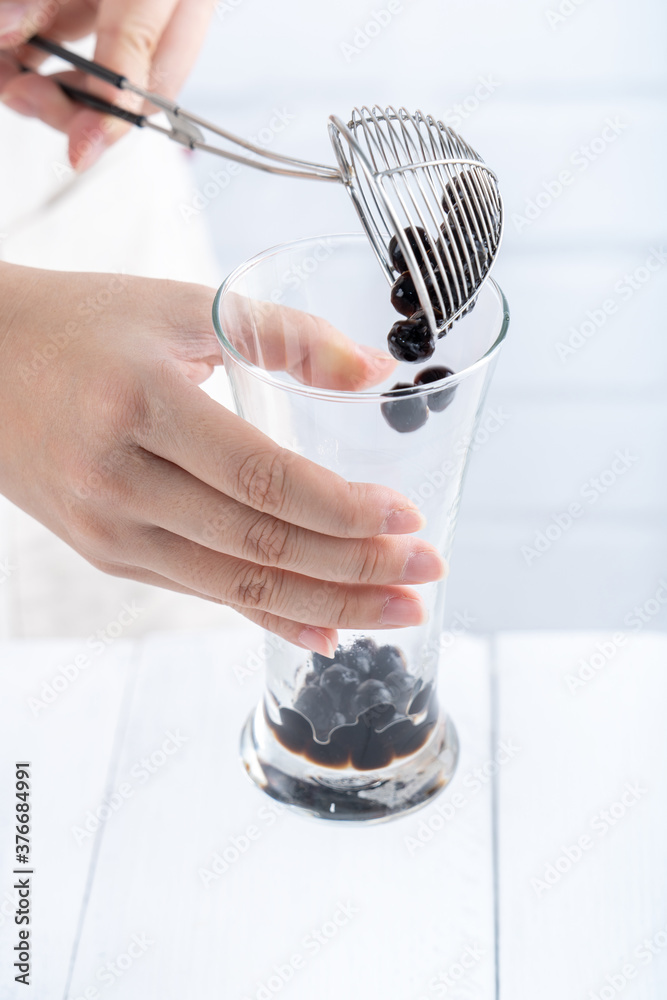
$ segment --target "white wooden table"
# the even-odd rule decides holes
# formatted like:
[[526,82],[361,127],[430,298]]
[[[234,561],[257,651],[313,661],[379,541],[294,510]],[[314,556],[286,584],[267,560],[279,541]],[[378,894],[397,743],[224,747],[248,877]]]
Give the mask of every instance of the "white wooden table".
[[[0,642],[1,679],[0,736],[0,1000],[31,996],[40,1000],[239,1000],[372,998],[418,1000],[445,996],[473,1000],[665,1000],[667,986],[667,636],[638,633],[616,647],[608,635],[527,633],[458,640],[447,653],[440,684],[463,743],[458,774],[449,789],[422,812],[382,826],[346,828],[296,817],[259,793],[242,773],[237,748],[239,729],[261,686],[259,671],[241,684],[230,666],[245,663],[261,636],[251,628],[212,632],[156,634],[140,642],[117,641],[98,654],[85,640]],[[13,983],[13,829],[11,811],[14,761],[31,760],[33,817],[32,985]],[[77,673],[70,666],[83,654],[91,663]],[[591,678],[576,685],[577,670]]]

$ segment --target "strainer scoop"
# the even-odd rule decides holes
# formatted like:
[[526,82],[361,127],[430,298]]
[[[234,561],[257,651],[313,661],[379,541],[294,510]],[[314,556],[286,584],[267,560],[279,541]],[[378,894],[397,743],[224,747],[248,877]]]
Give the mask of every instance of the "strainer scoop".
[[356,107],[347,125],[334,115],[330,119],[329,129],[341,176],[388,281],[392,283],[405,261],[432,329],[440,333],[469,308],[495,260],[501,240],[503,220],[502,203],[496,176],[478,155],[455,131],[420,110],[412,114],[404,108]]
[[[369,106],[354,109],[347,125],[335,115],[329,118],[329,131],[338,166],[334,167],[270,151],[192,113],[159,94],[141,88],[122,75],[66,49],[51,40],[34,35],[30,44],[119,89],[136,95],[165,113],[166,123],[109,102],[61,80],[60,87],[73,100],[142,128],[150,128],[191,149],[200,149],[270,173],[344,183],[389,283],[393,284],[398,273],[408,271],[422,310],[434,335],[442,335],[456,319],[470,308],[496,257],[503,229],[503,209],[496,176],[478,155],[455,131],[429,115],[400,108]],[[237,149],[210,144],[203,132],[209,131]]]

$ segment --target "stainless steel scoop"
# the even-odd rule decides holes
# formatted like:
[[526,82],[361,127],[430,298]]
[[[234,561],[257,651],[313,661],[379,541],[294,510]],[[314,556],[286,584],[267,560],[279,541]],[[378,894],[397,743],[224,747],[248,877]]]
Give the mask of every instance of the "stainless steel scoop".
[[[113,86],[139,96],[166,114],[167,126],[141,113],[131,112],[63,82],[59,84],[69,97],[94,109],[159,132],[190,149],[200,149],[273,174],[344,183],[389,283],[396,281],[396,261],[406,264],[432,331],[440,335],[470,307],[497,256],[503,229],[503,208],[496,175],[456,132],[431,116],[418,111],[379,106],[355,108],[348,123],[333,115],[329,118],[329,131],[338,166],[334,167],[271,152],[189,112],[167,98],[133,84],[126,77],[66,49],[52,41],[34,35],[30,44]],[[245,153],[207,143],[203,131],[209,131]]]

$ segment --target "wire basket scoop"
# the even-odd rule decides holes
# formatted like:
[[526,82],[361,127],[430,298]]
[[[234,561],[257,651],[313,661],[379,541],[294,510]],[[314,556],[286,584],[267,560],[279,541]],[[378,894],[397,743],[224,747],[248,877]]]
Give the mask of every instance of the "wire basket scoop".
[[[28,43],[121,90],[131,92],[165,113],[168,126],[152,120],[147,114],[127,110],[60,80],[60,86],[72,99],[140,127],[153,129],[192,149],[200,149],[270,173],[344,183],[389,282],[393,284],[391,299],[400,283],[405,304],[411,296],[410,310],[419,303],[432,334],[442,335],[472,304],[496,257],[502,235],[503,211],[496,177],[479,156],[457,133],[431,116],[401,108],[356,107],[347,125],[334,115],[329,118],[329,130],[339,168],[270,151],[192,113],[171,100],[138,86],[121,74],[66,49],[53,40],[34,35]],[[212,145],[202,130],[210,131],[229,146]]]
[[391,284],[406,264],[431,328],[440,335],[471,307],[481,284],[490,271],[500,246],[503,223],[502,202],[495,173],[486,166],[480,156],[453,130],[422,111],[364,106],[353,110],[351,119],[346,125],[337,116],[330,116],[329,132],[343,181],[348,190],[365,231]]

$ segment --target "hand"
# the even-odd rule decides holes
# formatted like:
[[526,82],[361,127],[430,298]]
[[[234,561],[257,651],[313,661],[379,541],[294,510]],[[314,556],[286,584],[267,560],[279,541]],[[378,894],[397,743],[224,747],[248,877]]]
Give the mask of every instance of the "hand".
[[[417,593],[406,585],[438,580],[445,571],[441,558],[428,543],[408,535],[424,526],[422,516],[402,495],[382,486],[351,483],[278,445],[212,399],[198,387],[222,360],[211,322],[212,290],[199,286],[115,275],[58,273],[0,264],[0,350],[4,379],[0,396],[0,491],[59,535],[94,565],[111,574],[144,581],[234,607],[251,620],[301,646],[331,656],[337,644],[336,628],[372,629],[421,623],[426,615]],[[322,320],[268,305],[265,322],[304,322],[320,330],[308,357],[291,362],[296,377],[316,377],[326,369],[335,388],[364,388],[383,380],[396,363],[388,356],[359,349]],[[276,350],[269,364],[279,366],[286,362]]]
[[137,110],[142,102],[135,96],[76,71],[57,73],[53,77],[21,72],[23,66],[36,70],[47,57],[38,50],[22,44],[36,32],[58,41],[71,41],[95,32],[97,40],[94,58],[102,64],[127,76],[132,82],[171,98],[175,97],[196,58],[214,7],[212,0],[70,0],[66,3],[55,3],[50,0],[29,0],[19,3],[2,1],[0,5],[0,50],[0,95],[0,99],[15,111],[40,120],[69,135],[69,160],[75,169],[83,170],[91,166],[105,150],[131,127],[115,118],[97,113],[71,101],[57,85],[56,80],[63,80],[122,106]]

